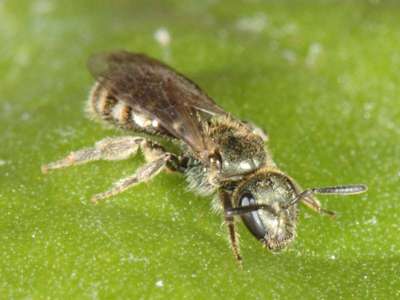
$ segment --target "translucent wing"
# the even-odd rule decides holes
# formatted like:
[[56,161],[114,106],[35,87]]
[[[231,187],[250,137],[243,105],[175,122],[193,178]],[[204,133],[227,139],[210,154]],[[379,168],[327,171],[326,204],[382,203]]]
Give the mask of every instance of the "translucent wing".
[[107,87],[113,97],[128,104],[133,110],[144,115],[152,120],[156,120],[172,136],[183,141],[199,154],[211,153],[213,149],[212,143],[203,133],[203,127],[201,123],[201,118],[227,114],[193,82],[166,65],[145,55],[121,51],[94,55],[89,59],[88,68],[94,77]]

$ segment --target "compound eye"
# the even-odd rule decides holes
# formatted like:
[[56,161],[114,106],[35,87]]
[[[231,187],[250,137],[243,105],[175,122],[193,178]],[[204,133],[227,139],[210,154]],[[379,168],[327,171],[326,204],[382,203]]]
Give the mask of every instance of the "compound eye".
[[[248,229],[256,238],[260,240],[264,238],[266,234],[266,229],[259,215],[258,211],[251,211],[253,212],[246,213],[242,215],[241,216],[242,219],[244,223]],[[253,205],[257,204],[257,202],[253,195],[249,192],[243,194],[240,198],[239,203],[239,207],[244,207]]]

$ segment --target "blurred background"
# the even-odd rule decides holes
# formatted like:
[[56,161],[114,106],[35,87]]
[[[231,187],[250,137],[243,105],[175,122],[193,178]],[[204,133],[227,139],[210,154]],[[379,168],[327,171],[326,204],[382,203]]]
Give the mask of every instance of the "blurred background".
[[[273,299],[388,299],[400,296],[399,185],[400,129],[399,80],[400,58],[400,4],[396,1],[305,1],[221,1],[100,1],[0,0],[0,298],[18,299],[69,298],[94,299],[232,298]],[[101,205],[93,206],[89,200],[93,194],[104,191],[116,180],[132,173],[144,160],[140,157],[120,162],[100,162],[63,170],[42,176],[39,165],[59,158],[72,150],[88,146],[104,137],[125,134],[92,122],[85,117],[83,107],[93,81],[85,67],[89,54],[116,49],[142,52],[162,60],[194,80],[220,105],[237,117],[251,121],[267,130],[270,138],[269,147],[278,166],[305,187],[352,183],[368,183],[369,193],[352,197],[320,197],[323,206],[339,213],[335,221],[314,214],[305,207],[301,208],[297,240],[286,252],[275,256],[262,248],[243,226],[239,226],[244,267],[241,271],[233,259],[221,217],[211,212],[209,198],[198,197],[187,191],[184,179],[176,174],[162,174],[150,183],[138,186]]]

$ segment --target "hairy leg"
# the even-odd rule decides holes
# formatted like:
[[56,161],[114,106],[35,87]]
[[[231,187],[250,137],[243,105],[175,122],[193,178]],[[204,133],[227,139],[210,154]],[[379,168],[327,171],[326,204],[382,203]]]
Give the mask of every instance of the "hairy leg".
[[99,201],[118,194],[140,183],[145,182],[151,179],[161,172],[167,165],[167,162],[173,159],[173,155],[169,153],[165,153],[160,156],[152,161],[139,168],[134,174],[130,176],[120,180],[113,185],[110,189],[102,193],[94,195],[91,200],[95,203]]
[[242,258],[240,254],[239,241],[239,236],[236,230],[234,219],[233,215],[227,214],[225,212],[233,207],[231,202],[230,195],[226,192],[222,190],[220,190],[219,195],[223,207],[224,213],[224,221],[227,227],[228,231],[228,235],[231,247],[235,258],[241,267],[242,262]]
[[320,214],[325,214],[333,218],[335,218],[336,214],[335,212],[327,210],[322,208],[320,203],[316,198],[311,196],[308,196],[301,199],[301,201],[308,207],[314,211]]
[[95,143],[94,147],[87,148],[72,152],[69,155],[62,159],[42,166],[42,172],[46,173],[50,170],[68,167],[87,163],[91,161],[102,160],[121,160],[126,159],[137,153],[140,148],[143,153],[147,163],[141,167],[132,175],[117,182],[107,191],[96,195],[92,197],[92,201],[95,202],[118,194],[135,185],[149,180],[158,174],[164,169],[176,170],[179,165],[180,161],[174,154],[166,152],[163,147],[153,142],[147,140],[141,137],[136,137],[124,136],[126,137],[107,138]]
[[121,160],[129,158],[132,155],[136,154],[141,144],[145,142],[144,138],[139,137],[123,136],[125,137],[106,138],[94,144],[94,147],[86,148],[72,152],[63,159],[44,165],[41,168],[43,173],[46,173],[50,170],[58,169],[87,163],[91,161],[102,160]]

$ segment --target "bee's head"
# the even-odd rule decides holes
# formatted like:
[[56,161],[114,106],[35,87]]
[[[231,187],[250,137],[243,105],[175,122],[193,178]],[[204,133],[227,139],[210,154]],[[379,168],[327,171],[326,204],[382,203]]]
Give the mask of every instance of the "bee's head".
[[[319,204],[317,200],[313,198],[313,194],[335,194],[344,195],[361,193],[366,191],[367,187],[363,185],[350,185],[319,188],[313,188],[301,191],[291,178],[277,171],[262,170],[252,175],[251,175],[236,188],[233,194],[233,199],[235,207],[227,214],[235,214],[240,215],[246,226],[253,235],[272,251],[279,251],[286,247],[295,238],[297,220],[298,204],[301,200],[305,200],[309,204],[311,202]],[[314,208],[320,212],[330,212],[323,210],[318,206]]]
[[253,210],[240,215],[246,226],[253,235],[272,251],[278,251],[286,247],[294,238],[296,233],[297,213],[297,204],[290,205],[291,201],[296,198],[299,192],[292,180],[283,174],[275,172],[259,172],[249,178],[236,189],[233,195],[233,199],[236,207],[239,208],[258,205],[263,207],[263,209]]

